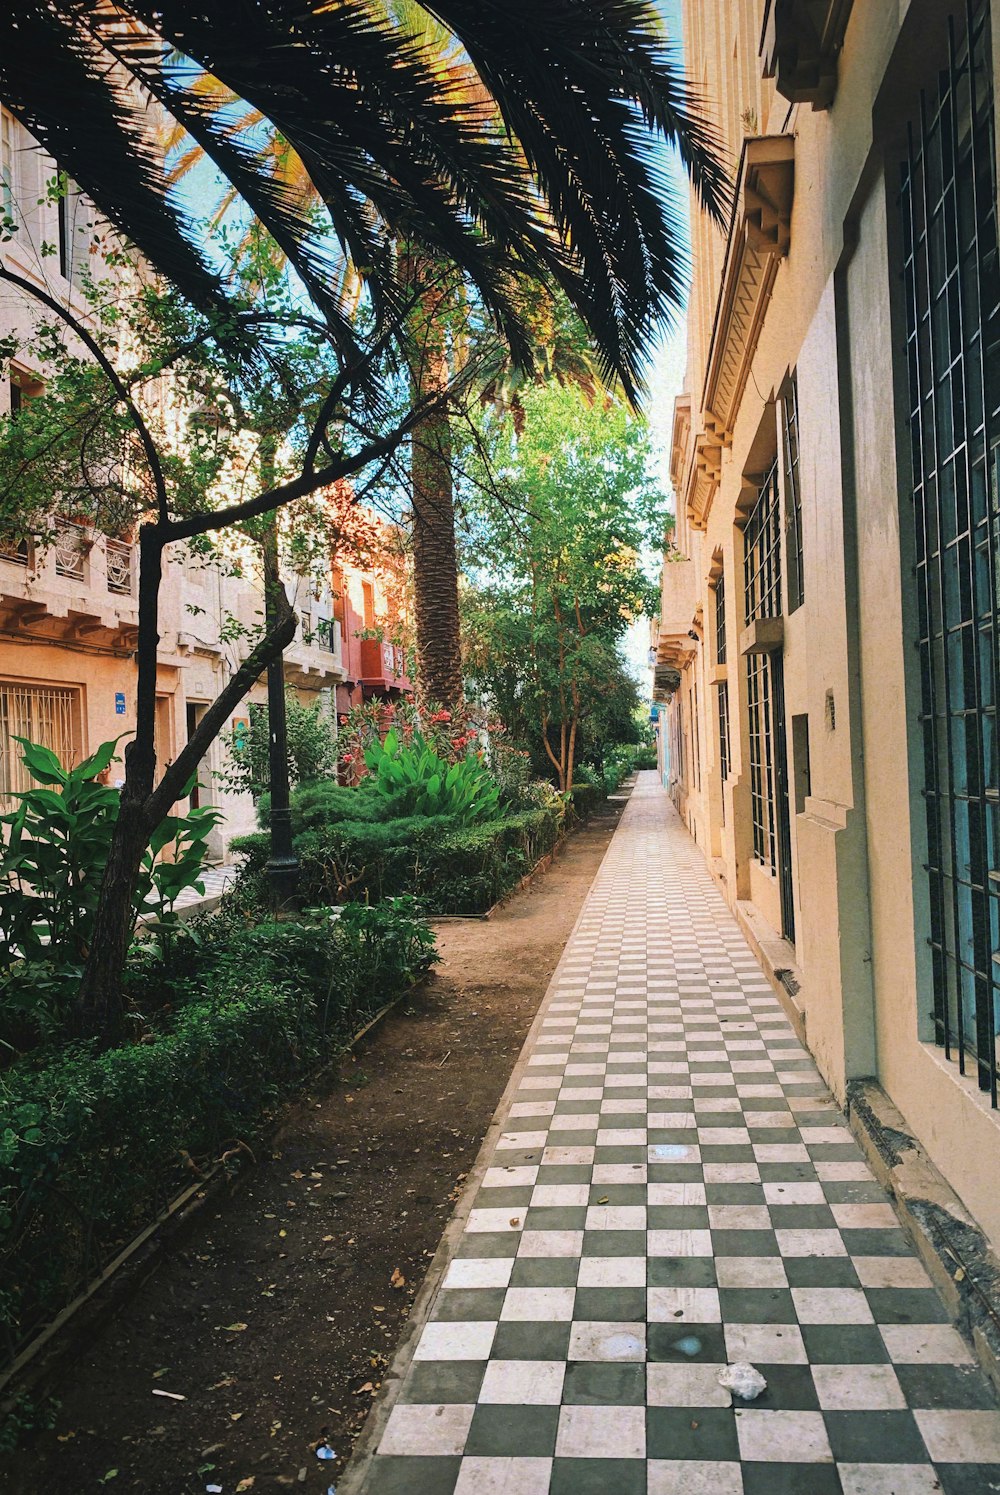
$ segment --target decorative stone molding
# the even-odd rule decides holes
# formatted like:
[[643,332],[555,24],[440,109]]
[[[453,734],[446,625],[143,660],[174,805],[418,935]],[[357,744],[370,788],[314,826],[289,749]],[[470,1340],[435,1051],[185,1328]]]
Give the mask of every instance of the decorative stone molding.
[[688,392],[675,397],[673,413],[670,465],[670,476],[675,493],[679,495],[684,487],[691,423],[691,397]]
[[782,651],[784,636],[784,621],[782,617],[754,619],[740,635],[740,655],[776,653]]
[[730,442],[780,260],[788,253],[794,180],[794,138],[787,135],[748,137],[743,146],[733,211],[701,402],[705,429],[720,446]]
[[774,78],[778,92],[792,103],[810,103],[814,111],[830,108],[836,92],[838,60],[852,6],[852,0],[767,0],[759,50],[764,78]]
[[690,523],[697,529],[705,529],[714,497],[720,481],[723,444],[710,429],[705,429],[696,437],[687,493],[687,510]]

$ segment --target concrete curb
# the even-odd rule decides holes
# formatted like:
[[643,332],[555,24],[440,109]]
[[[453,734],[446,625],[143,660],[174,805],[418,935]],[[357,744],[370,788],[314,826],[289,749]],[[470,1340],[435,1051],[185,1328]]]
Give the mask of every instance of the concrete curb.
[[875,1080],[860,1079],[847,1082],[847,1116],[852,1130],[878,1180],[892,1198],[902,1222],[957,1328],[968,1338],[983,1369],[1000,1393],[1000,1263],[987,1238],[908,1129],[905,1119]]
[[396,1352],[383,1381],[381,1390],[355,1443],[351,1458],[337,1485],[337,1495],[362,1495],[370,1468],[390,1414],[395,1404],[413,1356],[420,1333],[428,1320],[446,1271],[452,1260],[483,1177],[491,1162],[496,1142],[502,1132],[509,1107],[518,1088],[543,1020],[554,996],[568,950],[587,908],[591,894],[611,850],[610,841],[582,904],[495,1112],[463,1189],[462,1195],[446,1228],[411,1309],[406,1335]]

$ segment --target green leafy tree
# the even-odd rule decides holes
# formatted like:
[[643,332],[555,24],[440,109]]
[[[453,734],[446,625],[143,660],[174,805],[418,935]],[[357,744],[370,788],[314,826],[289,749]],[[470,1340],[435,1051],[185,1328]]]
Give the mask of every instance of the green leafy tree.
[[631,622],[655,608],[656,591],[642,560],[663,540],[664,505],[651,469],[646,423],[609,395],[591,405],[577,389],[551,384],[523,391],[524,420],[520,434],[506,421],[492,439],[495,473],[484,487],[471,543],[478,554],[491,557],[489,567],[480,566],[466,604],[469,672],[478,689],[495,707],[509,729],[538,742],[561,790],[569,791],[588,722],[599,723],[609,710],[609,695],[624,693],[630,710],[635,698],[627,689],[620,644]]
[[[338,753],[336,726],[331,706],[323,701],[305,705],[290,688],[286,693],[286,715],[289,783],[291,788],[337,777]],[[255,701],[249,705],[247,726],[222,735],[228,754],[227,766],[215,775],[223,787],[232,792],[249,794],[256,800],[269,790],[269,725],[267,705]]]

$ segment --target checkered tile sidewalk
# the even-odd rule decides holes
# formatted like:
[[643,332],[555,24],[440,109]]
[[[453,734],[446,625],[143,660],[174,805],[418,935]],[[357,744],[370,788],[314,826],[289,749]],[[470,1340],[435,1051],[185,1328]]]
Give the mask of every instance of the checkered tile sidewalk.
[[220,896],[224,893],[236,876],[238,869],[233,865],[222,865],[224,866],[206,868],[202,875],[205,890],[202,895],[191,889],[186,889],[178,897],[175,907],[182,908],[192,906],[205,900]]
[[[471,1211],[362,1487],[367,1495],[928,1495],[981,1495],[1000,1490],[1000,1413],[988,1383],[948,1319],[925,1272],[653,773],[640,779],[556,976],[487,1172],[477,1180]],[[735,1406],[716,1378],[724,1364],[745,1359],[759,1367],[769,1385],[757,1402]]]

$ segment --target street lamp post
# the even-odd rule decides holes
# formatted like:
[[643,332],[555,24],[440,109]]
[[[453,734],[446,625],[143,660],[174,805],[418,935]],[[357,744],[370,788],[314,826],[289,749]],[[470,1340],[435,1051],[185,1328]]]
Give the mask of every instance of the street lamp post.
[[[279,655],[267,668],[269,750],[270,812],[270,854],[267,864],[270,908],[277,917],[295,909],[299,864],[293,848],[290,806],[287,725],[283,655]],[[282,586],[279,567],[277,521],[268,526],[263,544],[266,628],[270,630],[275,624],[275,603],[278,588]]]

